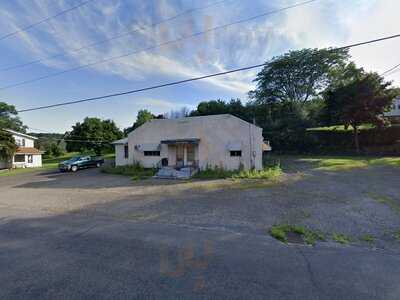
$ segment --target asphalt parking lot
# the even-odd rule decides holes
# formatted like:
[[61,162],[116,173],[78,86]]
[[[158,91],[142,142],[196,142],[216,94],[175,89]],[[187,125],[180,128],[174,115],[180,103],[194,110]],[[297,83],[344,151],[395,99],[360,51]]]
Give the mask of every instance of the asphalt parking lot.
[[[378,199],[398,200],[400,192],[398,169],[387,167],[357,170],[342,173],[323,173],[307,172],[298,178],[260,189],[209,189],[206,182],[200,189],[193,183],[159,181],[133,182],[127,177],[102,174],[96,168],[75,173],[38,173],[0,178],[0,299],[105,298],[209,298],[348,299],[398,299],[400,295],[400,245],[391,235],[400,225],[395,202],[384,203]],[[373,246],[356,241],[350,245],[341,245],[329,240],[312,247],[300,245],[284,245],[267,234],[268,226],[285,220],[317,228],[327,233],[341,232],[355,238],[367,233],[376,236],[376,242]]]

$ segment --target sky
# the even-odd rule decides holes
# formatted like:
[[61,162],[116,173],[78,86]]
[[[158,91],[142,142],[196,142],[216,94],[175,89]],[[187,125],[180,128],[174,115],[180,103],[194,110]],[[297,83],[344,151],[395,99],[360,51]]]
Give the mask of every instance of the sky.
[[[220,27],[227,24],[302,2],[305,0],[256,0],[250,1],[228,0],[93,0],[88,3],[30,29],[0,40],[0,100],[15,105],[18,110],[38,106],[125,91],[262,63],[289,50],[340,46],[400,33],[397,24],[397,13],[400,9],[400,0],[321,0],[231,26]],[[30,127],[50,132],[64,132],[88,116],[114,120],[120,128],[128,127],[134,122],[138,110],[147,109],[158,115],[185,107],[193,110],[200,101],[217,99],[228,100],[239,97],[246,103],[248,92],[254,88],[254,81],[257,69],[195,82],[98,101],[37,111],[19,113],[23,122]],[[0,5],[0,37],[84,2],[83,0],[1,0]],[[396,54],[400,46],[400,38],[376,44],[354,48],[350,53],[357,64],[369,71],[383,72],[400,63],[400,57]],[[395,72],[386,77],[396,85],[400,85],[400,72]],[[38,60],[39,62],[12,69],[16,66]],[[97,43],[111,38],[109,42]],[[50,76],[39,80],[35,79]]]

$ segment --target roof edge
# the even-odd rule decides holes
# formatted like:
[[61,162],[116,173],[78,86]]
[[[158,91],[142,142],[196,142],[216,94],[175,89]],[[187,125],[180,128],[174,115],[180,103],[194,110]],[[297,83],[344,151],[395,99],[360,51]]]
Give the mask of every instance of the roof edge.
[[31,136],[27,134],[18,132],[10,129],[4,129],[4,131],[6,131],[12,134],[23,136],[31,139],[36,140],[39,138],[32,136]]

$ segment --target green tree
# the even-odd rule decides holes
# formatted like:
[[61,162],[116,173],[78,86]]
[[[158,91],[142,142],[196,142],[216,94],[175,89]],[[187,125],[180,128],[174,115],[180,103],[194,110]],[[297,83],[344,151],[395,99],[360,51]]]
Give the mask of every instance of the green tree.
[[154,115],[149,111],[145,109],[141,109],[143,110],[139,110],[137,116],[136,120],[132,126],[124,129],[124,134],[126,135],[128,134],[137,128],[141,126],[148,121],[153,120],[151,119],[159,118]]
[[202,116],[209,115],[224,114],[228,112],[228,106],[223,100],[219,99],[218,100],[204,101],[199,103],[196,110],[192,111],[190,115],[193,116]]
[[78,151],[83,152],[93,150],[97,155],[101,155],[102,152],[108,152],[113,150],[111,142],[122,138],[123,134],[121,131],[112,120],[102,120],[98,118],[92,118],[86,117],[82,123],[79,122],[74,125],[72,131],[65,133],[66,145],[67,151]]
[[13,156],[17,148],[15,141],[12,135],[9,133],[5,131],[0,129],[0,159],[3,160],[7,161],[9,164]]
[[29,133],[32,135],[38,138],[35,142],[35,146],[39,149],[46,152],[44,153],[47,155],[54,156],[54,154],[52,150],[56,145],[59,149],[58,152],[64,153],[66,151],[66,147],[65,142],[62,141],[63,137],[64,139],[64,134],[54,133]]
[[4,102],[0,102],[0,129],[3,128],[10,129],[24,133],[26,133],[26,131],[27,127],[23,125],[22,121],[21,121],[17,115],[17,112],[14,106],[8,104]]
[[57,157],[61,156],[64,152],[62,148],[58,142],[52,142],[49,147],[48,152],[51,156],[56,157]]
[[292,51],[285,54],[271,59],[257,76],[254,81],[257,83],[256,89],[250,92],[251,97],[261,103],[290,102],[304,103],[315,97],[329,85],[331,71],[335,68],[345,64],[349,56],[347,50],[317,49],[302,49],[304,50]]
[[386,121],[383,114],[391,104],[393,99],[393,91],[389,88],[391,83],[385,82],[382,77],[375,73],[368,73],[350,82],[326,92],[326,112],[336,124],[345,124],[343,125],[353,127],[354,141],[357,153],[360,151],[359,138],[359,125],[366,123],[371,123],[382,127]]
[[231,99],[228,103],[220,99],[200,102],[195,110],[190,113],[190,116],[201,116],[221,114],[231,114],[238,117],[251,122],[254,116],[253,106],[245,106],[240,99]]

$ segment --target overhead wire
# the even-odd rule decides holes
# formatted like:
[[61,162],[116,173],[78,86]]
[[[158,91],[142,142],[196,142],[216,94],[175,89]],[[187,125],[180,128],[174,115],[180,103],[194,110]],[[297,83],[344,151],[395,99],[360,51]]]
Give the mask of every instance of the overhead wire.
[[[131,94],[137,93],[150,90],[158,89],[166,87],[178,85],[219,76],[226,75],[247,70],[258,68],[265,66],[268,62],[259,64],[240,68],[238,68],[222,72],[205,75],[167,83],[151,86],[133,90],[93,97],[76,100],[68,101],[47,105],[18,110],[17,112],[20,113],[40,110],[57,107],[81,103],[85,102],[96,101]],[[339,47],[328,49],[331,51],[336,51],[358,47],[364,45],[375,43],[383,41],[400,37],[400,34],[399,34],[362,42],[361,42]]]
[[86,68],[105,63],[140,53],[145,52],[156,49],[161,47],[180,42],[187,39],[203,35],[207,33],[222,29],[227,28],[234,25],[240,24],[254,20],[269,15],[274,14],[291,9],[309,4],[320,0],[310,0],[298,3],[278,9],[262,13],[248,18],[242,19],[236,21],[221,25],[202,31],[197,32],[180,38],[162,43],[143,49],[137,50],[120,55],[111,57],[105,59],[92,62],[87,64],[81,65],[68,69],[58,72],[42,76],[27,80],[4,86],[0,87],[0,90],[4,90],[20,86],[50,78]]
[[54,15],[50,16],[47,17],[34,23],[28,25],[18,29],[13,32],[11,32],[2,36],[0,36],[0,41],[1,41],[12,36],[14,36],[21,33],[29,30],[43,23],[47,22],[51,20],[67,13],[73,10],[75,10],[94,1],[95,0],[87,0],[75,6],[69,8],[65,10],[59,12]]
[[[0,68],[0,72],[3,72],[13,70],[35,64],[52,59],[61,57],[66,56],[72,53],[79,52],[83,50],[91,48],[126,36],[131,35],[140,31],[140,29],[134,29],[126,32],[120,33],[105,39],[99,40],[83,46],[67,51],[66,52],[48,56],[27,62],[7,67]],[[174,20],[185,15],[193,13],[199,11],[227,2],[238,1],[236,0],[221,0],[201,7],[197,7],[186,10],[178,14],[173,16],[151,24],[145,27],[154,27]]]

